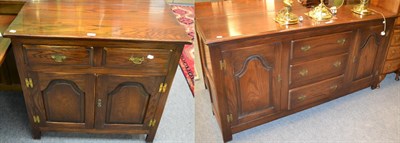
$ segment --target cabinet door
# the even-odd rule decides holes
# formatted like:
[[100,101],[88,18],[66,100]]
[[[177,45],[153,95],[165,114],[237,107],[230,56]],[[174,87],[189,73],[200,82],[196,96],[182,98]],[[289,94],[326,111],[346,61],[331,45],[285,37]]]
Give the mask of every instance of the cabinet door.
[[55,74],[57,73],[32,73],[33,85],[32,91],[33,97],[34,112],[40,116],[40,125],[43,127],[70,128],[93,128],[94,120],[94,75]]
[[384,43],[383,38],[380,34],[383,28],[382,26],[374,26],[367,29],[365,29],[361,30],[359,34],[360,36],[360,42],[356,48],[355,55],[353,61],[356,67],[353,74],[353,81],[361,81],[361,82],[365,81],[370,82],[374,75],[374,72],[377,65],[376,64],[376,60],[378,53],[381,50],[379,49]]
[[159,91],[160,84],[164,81],[164,77],[137,77],[102,75],[98,77],[96,89],[96,128],[121,129],[127,129],[144,130],[148,129],[150,122],[153,118],[160,94]]
[[232,115],[233,120],[231,124],[236,125],[244,123],[263,117],[269,116],[278,113],[281,109],[280,105],[281,97],[280,87],[281,87],[280,77],[281,65],[281,44],[263,44],[254,46],[223,50],[222,52],[223,60],[226,65],[224,76],[227,100],[228,101],[229,111]]

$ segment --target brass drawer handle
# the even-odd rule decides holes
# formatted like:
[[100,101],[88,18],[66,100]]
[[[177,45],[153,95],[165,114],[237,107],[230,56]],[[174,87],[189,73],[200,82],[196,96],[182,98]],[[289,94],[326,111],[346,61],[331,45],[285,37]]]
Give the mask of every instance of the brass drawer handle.
[[337,68],[341,66],[341,61],[337,61],[332,65]]
[[310,45],[306,45],[306,46],[301,47],[301,50],[304,52],[306,52],[310,50],[311,48],[311,46]]
[[99,99],[97,101],[97,106],[98,108],[102,107],[102,101],[103,100]]
[[57,54],[55,55],[51,55],[51,58],[56,62],[60,63],[64,61],[67,57],[64,55]]
[[330,87],[330,89],[335,90],[338,88],[338,85],[334,85]]
[[300,95],[297,99],[300,101],[301,101],[305,100],[307,96],[303,95],[301,97]]
[[390,63],[387,67],[388,70],[391,69],[392,65]]
[[337,40],[337,44],[338,43],[342,45],[344,45],[344,44],[346,41],[346,39],[344,38]]
[[304,77],[305,76],[309,75],[308,74],[308,70],[306,69],[304,69],[300,71],[299,74]]
[[133,57],[133,56],[129,58],[129,62],[130,61],[135,64],[142,64],[143,60],[144,62],[144,57]]

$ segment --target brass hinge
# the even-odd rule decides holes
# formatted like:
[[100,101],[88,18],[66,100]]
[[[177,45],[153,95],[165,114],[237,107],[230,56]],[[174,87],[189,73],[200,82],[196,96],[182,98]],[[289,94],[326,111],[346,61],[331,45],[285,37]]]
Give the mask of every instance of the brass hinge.
[[159,88],[159,92],[162,93],[164,93],[166,91],[167,87],[168,84],[166,83],[161,83]]
[[232,114],[228,114],[227,117],[228,124],[229,123],[233,121],[233,117]]
[[31,78],[25,78],[25,83],[28,88],[33,88],[33,82]]
[[40,117],[38,116],[33,116],[34,123],[40,123]]
[[155,126],[156,122],[156,120],[155,119],[151,119],[149,125],[147,126],[151,127]]
[[282,78],[280,74],[279,74],[277,78],[278,82],[281,82],[282,80]]
[[225,70],[226,68],[226,64],[224,60],[220,60],[220,68],[221,70]]

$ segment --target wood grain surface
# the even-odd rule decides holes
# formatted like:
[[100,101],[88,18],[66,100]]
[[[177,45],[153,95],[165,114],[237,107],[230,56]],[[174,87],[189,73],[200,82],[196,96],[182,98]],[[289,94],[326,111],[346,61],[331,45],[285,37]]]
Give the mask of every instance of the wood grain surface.
[[[163,0],[128,0],[120,1],[98,0],[64,0],[52,1],[48,0],[40,1],[30,1],[28,0],[14,21],[5,33],[7,37],[18,36],[53,37],[95,39],[129,40],[152,41],[169,41],[190,42],[190,38],[185,33],[183,26],[179,25],[172,13],[169,6]],[[94,33],[96,36],[88,36],[88,33]],[[15,29],[15,33],[8,32]]]
[[[339,9],[337,14],[331,21],[318,22],[313,20],[304,14],[312,9],[309,8],[305,8],[295,1],[292,8],[294,13],[304,18],[304,20],[298,24],[286,26],[278,24],[273,20],[276,13],[283,8],[283,3],[279,0],[255,0],[251,1],[247,0],[236,0],[232,1],[225,1],[213,2],[195,3],[195,10],[198,30],[199,34],[203,35],[205,43],[209,44],[218,42],[263,35],[274,34],[281,34],[290,31],[303,30],[320,27],[333,26],[342,26],[350,23],[365,22],[374,19],[382,19],[381,14],[375,14],[367,16],[362,16],[355,14],[351,11],[354,5],[346,5]],[[369,7],[384,14],[386,18],[397,16],[396,14],[384,9],[370,5],[372,6]]]

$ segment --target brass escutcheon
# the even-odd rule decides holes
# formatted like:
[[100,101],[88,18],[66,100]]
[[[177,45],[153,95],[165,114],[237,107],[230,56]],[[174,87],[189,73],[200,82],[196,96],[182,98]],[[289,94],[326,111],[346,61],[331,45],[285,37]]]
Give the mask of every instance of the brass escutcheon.
[[299,101],[302,101],[306,99],[306,96],[304,95],[300,96],[297,98]]
[[334,85],[330,87],[330,89],[335,90],[338,88],[338,85]]
[[129,58],[129,62],[130,61],[135,64],[142,64],[143,60],[144,62],[144,57],[133,57],[133,56]]
[[51,57],[54,61],[59,63],[64,61],[67,57],[63,55],[59,54],[55,54],[57,55],[51,55]]
[[308,51],[312,48],[311,47],[310,45],[306,45],[306,46],[301,47],[301,50],[304,52]]
[[337,61],[332,65],[337,68],[341,66],[341,61]]
[[301,70],[299,73],[301,76],[307,76],[308,74],[308,70],[306,69]]
[[344,45],[344,44],[346,41],[346,39],[344,38],[337,40],[337,44],[338,43],[342,45]]

